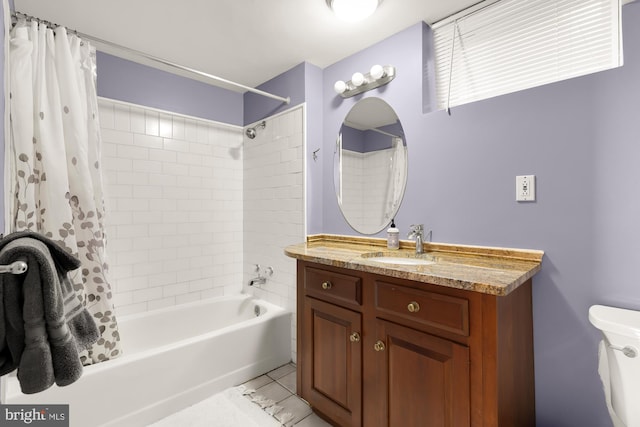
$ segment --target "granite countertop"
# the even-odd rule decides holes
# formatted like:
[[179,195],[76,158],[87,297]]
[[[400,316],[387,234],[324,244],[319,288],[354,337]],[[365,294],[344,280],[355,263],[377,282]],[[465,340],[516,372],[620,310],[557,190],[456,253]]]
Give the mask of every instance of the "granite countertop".
[[323,234],[308,236],[306,242],[285,247],[285,255],[301,260],[432,284],[501,296],[507,295],[537,273],[540,269],[544,251],[431,243],[424,243],[424,253],[421,257],[434,262],[427,265],[411,265],[387,264],[375,261],[375,256],[412,257],[415,252],[415,242],[402,240],[399,250],[389,250],[386,246],[386,239]]

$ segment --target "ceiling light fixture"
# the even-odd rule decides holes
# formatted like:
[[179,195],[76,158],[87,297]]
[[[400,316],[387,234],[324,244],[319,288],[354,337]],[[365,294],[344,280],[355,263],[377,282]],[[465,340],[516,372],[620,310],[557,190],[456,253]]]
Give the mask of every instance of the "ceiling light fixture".
[[356,22],[364,19],[374,13],[377,8],[382,1],[383,0],[326,0],[327,4],[340,19],[349,22]]
[[351,97],[369,90],[385,85],[395,78],[396,72],[395,67],[389,65],[383,66],[375,64],[377,65],[372,66],[369,72],[365,74],[359,72],[353,73],[351,80],[346,82],[341,80],[336,81],[334,85],[334,89],[341,97],[346,98]]

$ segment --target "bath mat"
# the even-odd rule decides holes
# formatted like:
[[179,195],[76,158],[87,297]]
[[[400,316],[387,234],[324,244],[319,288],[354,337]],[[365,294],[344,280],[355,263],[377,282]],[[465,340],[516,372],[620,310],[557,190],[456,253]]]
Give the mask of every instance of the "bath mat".
[[150,425],[149,427],[279,427],[286,422],[276,420],[242,394],[246,389],[242,386],[230,388],[198,403]]

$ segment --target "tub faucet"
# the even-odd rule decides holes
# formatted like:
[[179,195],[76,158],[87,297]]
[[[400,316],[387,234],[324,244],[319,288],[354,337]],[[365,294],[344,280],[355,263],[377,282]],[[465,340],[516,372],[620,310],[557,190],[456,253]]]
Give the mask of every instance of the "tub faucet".
[[262,285],[266,284],[267,278],[273,275],[274,271],[272,267],[267,267],[262,270],[259,264],[255,264],[255,272],[257,272],[257,276],[250,280],[248,284],[249,286]]
[[415,238],[416,242],[415,251],[416,254],[422,254],[423,252],[424,228],[424,224],[418,224],[416,225],[411,225],[410,230],[407,236],[409,238]]

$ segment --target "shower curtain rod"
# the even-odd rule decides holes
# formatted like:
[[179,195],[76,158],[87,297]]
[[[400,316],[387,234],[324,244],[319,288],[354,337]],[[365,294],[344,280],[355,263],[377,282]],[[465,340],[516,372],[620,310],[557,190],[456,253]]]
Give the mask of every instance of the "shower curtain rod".
[[[290,104],[290,97],[283,97],[229,80],[185,66],[154,56],[144,52],[140,51],[102,39],[70,29],[70,31],[79,37],[93,42],[99,44],[105,45],[117,50],[125,52],[184,71],[204,77],[217,82],[225,84],[276,100],[278,100],[286,104]],[[11,15],[16,21],[21,17],[43,23],[52,28],[59,25],[43,19],[41,19],[15,10]]]

